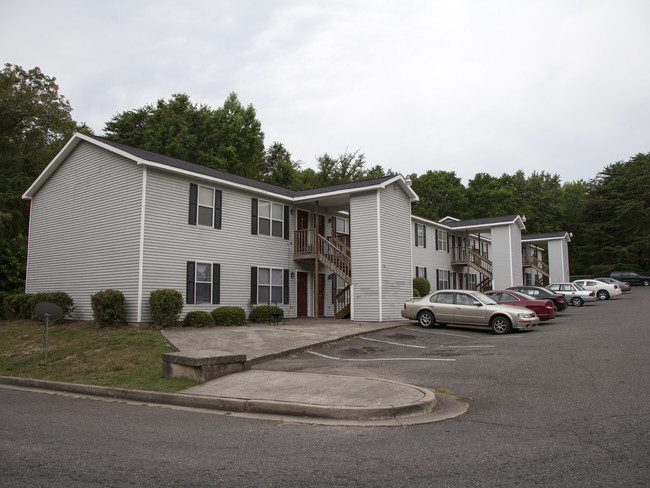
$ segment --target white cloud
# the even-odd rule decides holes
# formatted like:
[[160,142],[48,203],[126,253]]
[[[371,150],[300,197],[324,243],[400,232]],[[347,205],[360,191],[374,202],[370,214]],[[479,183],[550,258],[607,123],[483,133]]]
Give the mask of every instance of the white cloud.
[[479,171],[497,175],[518,170],[559,173],[564,181],[593,178],[605,165],[650,150],[650,93],[650,33],[646,25],[650,4],[642,0],[495,1],[483,2],[469,0],[381,2],[367,1],[259,1],[233,2],[116,1],[102,4],[78,1],[48,2],[4,2],[0,45],[6,61],[28,68],[38,65],[46,74],[57,77],[61,92],[72,102],[75,119],[88,122],[99,134],[112,115],[185,91],[194,102],[219,107],[231,90],[256,108],[268,144],[277,139],[308,166],[317,155],[360,149],[370,162],[405,173],[423,173],[430,169],[454,171],[466,181]]

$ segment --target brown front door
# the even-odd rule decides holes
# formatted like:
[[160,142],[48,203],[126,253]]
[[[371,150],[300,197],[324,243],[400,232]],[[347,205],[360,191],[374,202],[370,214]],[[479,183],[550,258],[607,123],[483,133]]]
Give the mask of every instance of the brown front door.
[[325,312],[324,310],[325,294],[326,274],[319,274],[318,291],[318,316],[324,316]]
[[308,315],[308,273],[297,271],[297,315],[300,317],[304,317]]
[[302,210],[298,210],[297,217],[298,215],[297,222],[297,230],[301,230],[309,228],[309,216],[308,212]]
[[318,233],[323,236],[325,236],[326,231],[325,228],[325,216],[323,215],[319,215],[318,220]]

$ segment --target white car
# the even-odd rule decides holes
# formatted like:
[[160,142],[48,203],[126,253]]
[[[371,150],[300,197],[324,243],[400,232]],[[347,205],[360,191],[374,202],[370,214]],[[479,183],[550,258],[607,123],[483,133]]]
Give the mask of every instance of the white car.
[[582,286],[584,289],[594,291],[598,299],[602,300],[606,300],[612,297],[622,295],[622,291],[618,285],[608,283],[595,279],[582,279],[573,281],[573,283]]
[[560,293],[564,296],[566,301],[572,305],[578,307],[582,306],[586,302],[594,302],[598,300],[594,291],[586,290],[581,285],[570,283],[557,283],[546,286],[546,288],[552,291]]

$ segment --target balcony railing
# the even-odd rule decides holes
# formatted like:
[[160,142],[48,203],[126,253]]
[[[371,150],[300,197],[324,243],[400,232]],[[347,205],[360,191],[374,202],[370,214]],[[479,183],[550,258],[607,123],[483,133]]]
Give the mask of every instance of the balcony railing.
[[452,250],[452,265],[466,265],[475,269],[484,275],[489,276],[491,279],[493,270],[491,261],[480,254],[478,250],[465,247],[454,247]]
[[335,240],[327,240],[314,229],[302,229],[294,231],[294,259],[317,259],[329,268],[340,278],[348,284],[351,284],[351,262],[349,248],[342,243]]

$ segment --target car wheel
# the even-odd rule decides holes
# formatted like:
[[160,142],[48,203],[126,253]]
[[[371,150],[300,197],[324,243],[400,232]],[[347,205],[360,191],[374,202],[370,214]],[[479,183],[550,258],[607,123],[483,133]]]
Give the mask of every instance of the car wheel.
[[418,317],[418,322],[421,327],[426,328],[432,328],[435,324],[435,318],[432,312],[427,310],[419,312]]
[[650,280],[643,280],[642,284],[644,285],[642,286],[650,286]]
[[582,306],[584,302],[583,302],[582,298],[578,297],[573,297],[571,300],[571,304],[576,307],[580,307]]
[[506,317],[502,316],[497,316],[492,318],[490,322],[490,326],[493,332],[498,335],[505,334],[511,331],[511,324],[510,320]]
[[605,290],[600,290],[597,292],[597,296],[599,300],[606,300],[610,298],[610,297],[609,293]]

